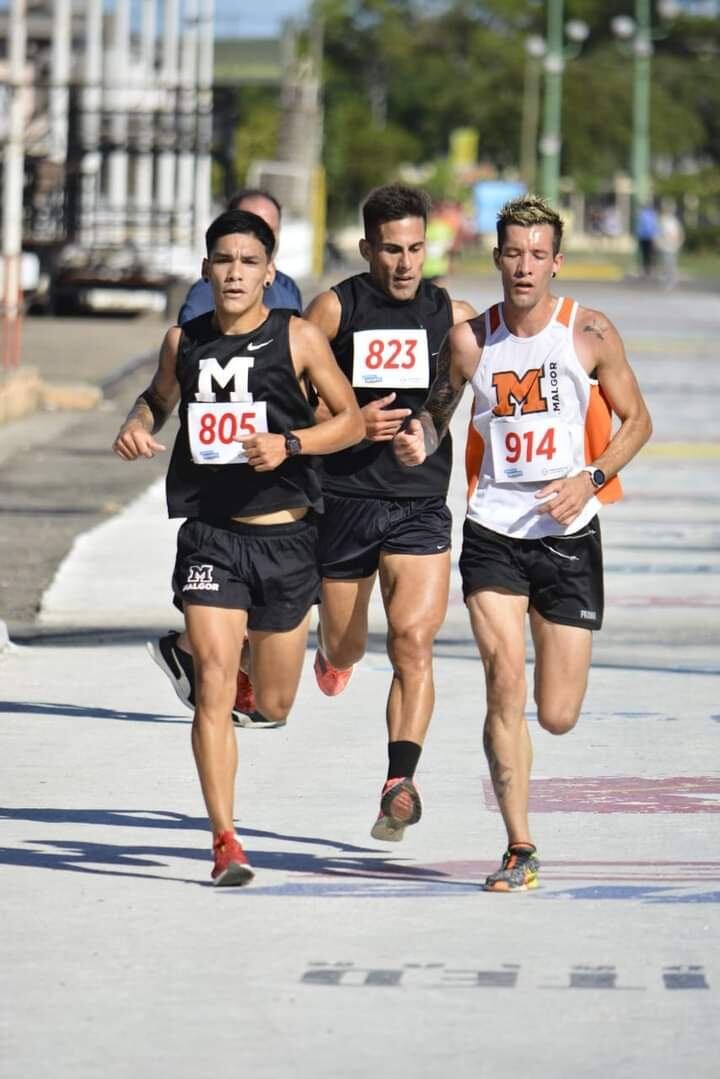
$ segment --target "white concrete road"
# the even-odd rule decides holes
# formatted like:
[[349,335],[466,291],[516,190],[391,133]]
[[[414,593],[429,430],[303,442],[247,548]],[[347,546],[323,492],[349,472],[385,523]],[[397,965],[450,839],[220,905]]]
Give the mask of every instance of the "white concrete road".
[[[542,862],[542,889],[529,895],[489,896],[478,886],[503,851],[502,827],[487,780],[481,745],[483,679],[456,586],[436,652],[437,710],[419,773],[427,813],[396,848],[369,839],[385,764],[383,707],[390,669],[382,651],[370,651],[341,700],[327,700],[316,689],[308,662],[292,719],[284,731],[239,732],[238,828],[258,875],[250,888],[214,891],[209,885],[209,838],[189,747],[190,718],[142,648],[143,628],[175,623],[167,589],[175,525],[167,524],[157,486],[111,522],[80,538],[45,598],[40,621],[68,633],[50,643],[12,648],[0,656],[2,967],[1,1079],[165,1078],[224,1073],[268,1077],[540,1077],[712,1079],[717,1074],[720,898],[718,741],[720,736],[718,637],[720,512],[716,495],[718,374],[710,346],[718,331],[717,302],[683,293],[658,296],[595,286],[582,289],[620,325],[655,416],[656,440],[626,474],[627,500],[605,513],[608,620],[598,639],[585,712],[574,734],[553,740],[530,718],[536,754],[532,795],[533,822]],[[135,636],[81,638],[86,626],[129,629]],[[454,289],[479,305],[492,297],[485,286]],[[462,514],[462,478],[457,470],[451,500],[459,525]],[[382,633],[382,612],[375,606],[372,629]]]

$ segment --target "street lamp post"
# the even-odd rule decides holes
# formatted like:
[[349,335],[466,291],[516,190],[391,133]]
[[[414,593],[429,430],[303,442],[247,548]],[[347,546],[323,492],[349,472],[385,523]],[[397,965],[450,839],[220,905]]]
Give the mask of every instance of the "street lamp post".
[[543,118],[543,131],[540,143],[541,165],[541,188],[543,196],[553,204],[557,203],[559,189],[561,129],[562,75],[564,65],[563,46],[563,0],[548,0],[547,9],[547,22]]
[[[652,26],[650,0],[635,0],[635,18],[619,15],[611,20],[612,31],[619,39],[631,42],[633,61],[633,102],[631,164],[634,218],[638,208],[650,201],[652,192],[650,159],[651,155],[650,124],[651,98],[651,59],[653,52],[653,39],[662,38],[668,32],[664,29],[654,30]],[[672,0],[658,0],[657,10],[661,19],[671,19],[678,13],[678,5]]]
[[634,67],[633,86],[633,124],[632,173],[636,208],[646,203],[650,196],[650,83],[652,50],[650,20],[650,0],[636,0],[635,5],[636,28],[633,44]]
[[[577,56],[589,32],[587,24],[577,19],[570,20],[563,28],[563,0],[547,0],[547,26],[544,68],[545,73],[544,92],[543,131],[540,143],[541,167],[541,193],[551,204],[557,204],[559,193],[561,149],[562,77],[565,61]],[[563,34],[567,35],[571,45],[565,47]]]

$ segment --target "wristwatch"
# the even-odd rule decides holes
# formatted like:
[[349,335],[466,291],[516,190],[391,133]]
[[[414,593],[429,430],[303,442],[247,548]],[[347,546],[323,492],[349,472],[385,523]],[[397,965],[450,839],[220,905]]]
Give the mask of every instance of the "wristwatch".
[[589,473],[594,488],[599,489],[606,483],[606,477],[603,471],[593,465],[584,466],[581,471]]
[[289,457],[295,456],[301,453],[302,447],[300,439],[290,431],[286,431],[284,436],[285,438],[286,456]]

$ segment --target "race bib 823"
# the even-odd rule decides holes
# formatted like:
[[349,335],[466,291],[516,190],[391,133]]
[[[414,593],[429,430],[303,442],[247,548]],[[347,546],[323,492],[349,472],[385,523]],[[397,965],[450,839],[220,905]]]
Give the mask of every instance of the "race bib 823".
[[414,328],[402,330],[368,330],[358,331],[353,334],[353,363],[352,386],[357,387],[375,387],[387,389],[429,388],[429,358],[427,332],[423,329]]

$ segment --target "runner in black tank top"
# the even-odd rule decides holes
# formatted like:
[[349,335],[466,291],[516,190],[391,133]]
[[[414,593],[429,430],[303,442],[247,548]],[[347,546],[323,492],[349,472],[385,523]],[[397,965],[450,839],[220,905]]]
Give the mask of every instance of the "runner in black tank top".
[[[233,830],[236,747],[231,715],[236,696],[241,653],[247,630],[257,704],[265,726],[284,725],[297,688],[307,637],[310,609],[319,591],[314,510],[322,506],[313,457],[345,448],[362,436],[363,424],[351,388],[338,368],[321,332],[282,309],[271,312],[262,304],[263,287],[273,280],[274,235],[262,219],[242,210],[225,213],[209,227],[203,271],[213,287],[215,311],[167,332],[153,382],[134,405],[112,448],[124,460],[150,457],[166,448],[153,437],[180,401],[180,426],[166,479],[169,516],[187,518],[180,529],[173,584],[176,604],[184,611],[186,630],[151,643],[152,655],[171,679],[180,697],[194,708],[193,750],[213,832],[214,884],[245,884],[254,876]],[[328,405],[330,418],[316,424],[305,387],[311,381]]]
[[325,512],[320,527],[320,555],[323,580],[318,651],[314,668],[320,689],[330,696],[341,692],[366,648],[369,599],[378,573],[388,615],[388,653],[394,669],[387,708],[389,766],[372,835],[384,841],[401,839],[406,826],[420,820],[421,801],[413,778],[431,716],[434,693],[432,677],[432,644],[445,616],[449,587],[451,516],[445,502],[452,460],[450,436],[426,468],[407,470],[397,463],[391,441],[401,426],[423,403],[435,374],[437,352],[452,323],[475,316],[469,304],[451,301],[445,291],[421,279],[429,198],[423,192],[395,184],[373,191],[363,207],[365,235],[359,246],[370,272],[351,277],[315,299],[305,316],[321,328],[329,340],[339,366],[351,382],[365,420],[365,439],[350,449],[326,458],[324,465]]

